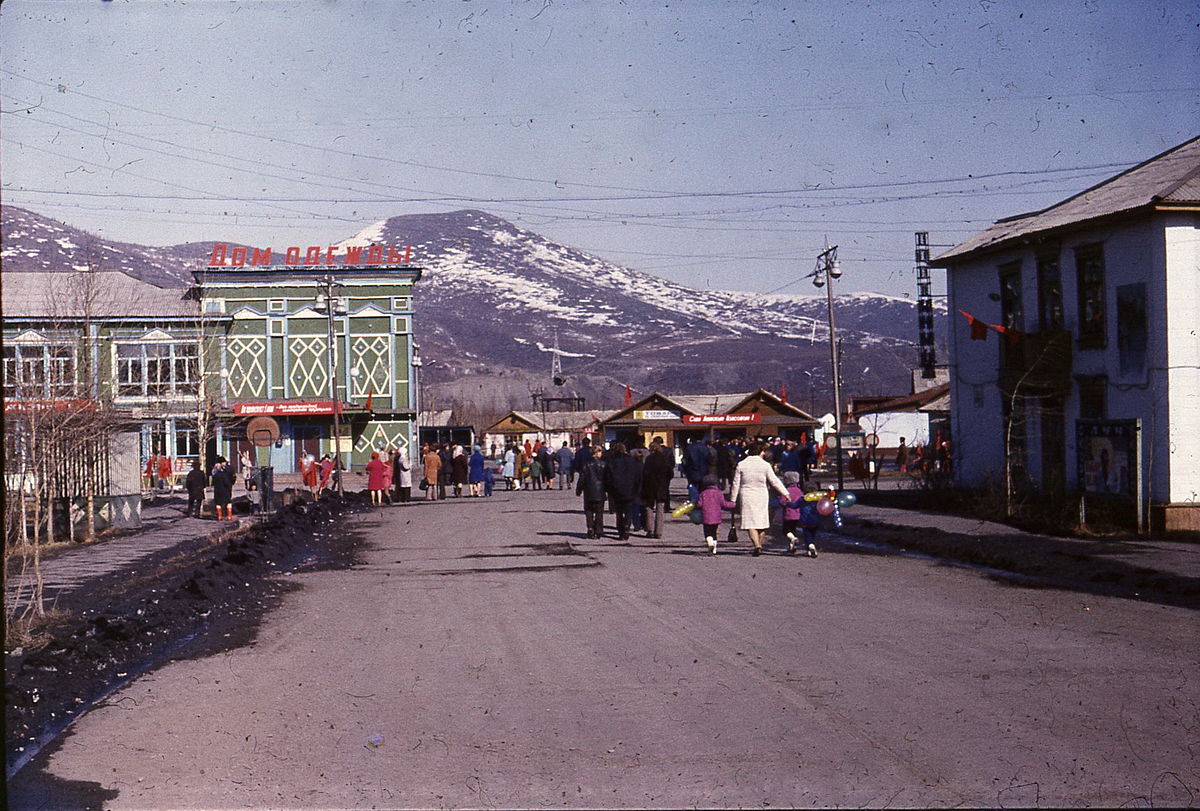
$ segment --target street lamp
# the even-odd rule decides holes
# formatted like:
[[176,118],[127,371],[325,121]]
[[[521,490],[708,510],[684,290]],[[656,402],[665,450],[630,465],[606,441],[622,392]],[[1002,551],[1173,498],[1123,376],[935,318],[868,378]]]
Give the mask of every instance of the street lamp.
[[411,363],[413,371],[413,399],[414,421],[416,427],[414,447],[420,450],[420,373],[423,363],[420,353],[419,344],[413,343],[413,351]]
[[337,395],[337,368],[334,342],[335,338],[334,315],[345,315],[347,311],[345,300],[339,296],[335,296],[335,291],[343,286],[330,275],[326,275],[317,280],[318,291],[314,304],[314,310],[327,314],[328,344],[329,388],[333,411],[334,445],[335,464],[333,473],[339,498],[344,496],[342,477],[341,448],[340,405]]
[[828,247],[817,256],[816,267],[810,275],[816,288],[826,287],[828,319],[834,396],[834,422],[838,491],[842,490],[844,486],[843,459],[841,428],[841,393],[839,369],[839,351],[836,337],[833,304],[833,281],[842,275],[841,265],[837,257],[837,246]]

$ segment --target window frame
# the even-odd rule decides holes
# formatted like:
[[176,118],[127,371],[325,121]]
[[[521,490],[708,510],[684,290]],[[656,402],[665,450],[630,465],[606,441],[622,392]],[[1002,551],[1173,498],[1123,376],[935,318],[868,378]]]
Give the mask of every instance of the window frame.
[[117,398],[134,399],[192,396],[199,393],[199,343],[187,341],[159,342],[140,342],[122,341],[114,344],[114,356],[116,371],[114,380]]
[[1107,292],[1105,286],[1105,268],[1103,248],[1101,242],[1075,247],[1077,302],[1077,342],[1081,349],[1105,348],[1107,340]]
[[54,342],[45,344],[5,343],[3,347],[3,394],[6,399],[51,398],[69,398],[77,395],[79,383],[79,348],[70,342]]
[[1062,271],[1059,253],[1044,252],[1037,255],[1036,262],[1039,331],[1063,330],[1065,326],[1065,310],[1062,283]]

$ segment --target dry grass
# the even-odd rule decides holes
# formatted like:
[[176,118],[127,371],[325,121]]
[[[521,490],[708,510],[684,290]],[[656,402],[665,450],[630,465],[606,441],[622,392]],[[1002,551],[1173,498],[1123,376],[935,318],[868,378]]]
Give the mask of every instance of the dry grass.
[[51,607],[41,616],[25,616],[10,618],[5,622],[5,636],[4,645],[6,654],[28,653],[41,648],[48,644],[53,638],[53,630],[71,618],[71,613],[64,609]]

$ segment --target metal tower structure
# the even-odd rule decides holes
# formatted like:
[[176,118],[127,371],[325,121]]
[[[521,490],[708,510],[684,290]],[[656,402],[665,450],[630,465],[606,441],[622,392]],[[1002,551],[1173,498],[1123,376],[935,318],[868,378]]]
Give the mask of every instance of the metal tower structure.
[[918,293],[917,300],[918,322],[918,356],[922,378],[931,379],[935,377],[936,355],[933,306],[929,261],[930,257],[930,248],[928,240],[928,232],[915,232],[915,265]]

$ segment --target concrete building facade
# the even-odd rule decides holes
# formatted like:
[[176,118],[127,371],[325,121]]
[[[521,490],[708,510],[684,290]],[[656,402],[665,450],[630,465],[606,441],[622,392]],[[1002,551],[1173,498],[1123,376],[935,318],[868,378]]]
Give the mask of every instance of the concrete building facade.
[[1125,502],[1144,526],[1200,531],[1200,141],[1198,137],[1047,209],[1006,219],[936,258],[933,264],[947,269],[951,330],[951,397],[957,483],[977,487],[1011,478],[1016,486],[1035,489],[1072,507],[1110,501]]

